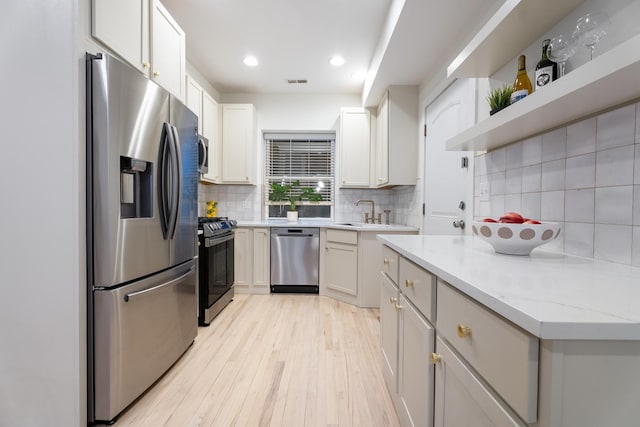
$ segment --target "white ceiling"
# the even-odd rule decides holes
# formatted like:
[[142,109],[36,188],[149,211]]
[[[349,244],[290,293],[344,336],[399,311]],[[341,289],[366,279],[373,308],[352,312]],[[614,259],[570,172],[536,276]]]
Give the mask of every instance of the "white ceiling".
[[[476,31],[505,0],[196,0],[161,0],[187,34],[187,60],[221,93],[334,93],[363,95],[363,102],[368,105],[376,103],[385,88],[391,84],[420,84],[445,68]],[[241,62],[247,53],[256,56],[261,64],[251,69]],[[347,62],[341,67],[332,67],[327,60],[336,53],[343,56]],[[357,71],[369,71],[366,83],[354,81],[350,75]],[[287,79],[308,79],[308,84],[289,85]]]

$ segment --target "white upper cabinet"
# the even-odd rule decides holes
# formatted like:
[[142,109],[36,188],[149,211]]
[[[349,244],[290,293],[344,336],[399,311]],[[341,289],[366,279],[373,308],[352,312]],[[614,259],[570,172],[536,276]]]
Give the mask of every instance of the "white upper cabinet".
[[207,92],[203,91],[202,96],[202,109],[201,130],[201,134],[208,139],[209,146],[208,155],[208,172],[201,176],[201,180],[213,183],[219,183],[221,180],[221,141],[219,119],[219,108],[218,104]]
[[135,68],[148,75],[150,65],[149,60],[149,0],[93,0],[92,9],[92,36],[111,48]]
[[199,126],[199,133],[202,134],[202,101],[203,89],[192,77],[187,75],[186,82],[186,106],[198,116]]
[[158,0],[153,0],[153,6],[151,24],[151,78],[181,100],[185,100],[186,40],[185,33],[164,7]]
[[414,86],[390,86],[384,95],[377,109],[377,132],[375,156],[375,180],[372,184],[373,187],[381,187],[401,185],[415,185],[417,178],[418,156],[418,140],[419,136],[418,123],[418,88]]
[[371,116],[369,111],[363,108],[342,108],[340,120],[340,133],[339,150],[340,174],[339,183],[340,187],[351,188],[370,188],[371,156]]
[[158,0],[92,0],[92,36],[110,49],[145,75],[151,78],[181,100],[185,101],[185,78],[186,74],[185,45],[185,33]]
[[256,132],[256,117],[254,105],[249,104],[222,104],[222,183],[229,184],[255,184],[255,180]]

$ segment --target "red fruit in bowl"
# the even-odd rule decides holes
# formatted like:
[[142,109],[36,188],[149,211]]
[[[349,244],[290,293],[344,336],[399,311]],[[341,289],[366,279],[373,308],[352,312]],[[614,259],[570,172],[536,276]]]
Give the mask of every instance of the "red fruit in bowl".
[[519,214],[515,212],[507,212],[502,216],[500,217],[499,222],[504,223],[517,223],[521,224],[524,220],[522,216]]
[[542,224],[539,221],[531,219],[525,219],[523,222],[523,224]]
[[481,221],[484,222],[496,223],[498,222],[494,219],[490,218],[485,218]]

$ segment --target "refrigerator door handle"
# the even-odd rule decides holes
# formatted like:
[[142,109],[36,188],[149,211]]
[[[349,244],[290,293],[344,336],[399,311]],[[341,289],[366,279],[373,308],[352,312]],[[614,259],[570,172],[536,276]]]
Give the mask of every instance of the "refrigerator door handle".
[[132,298],[148,293],[153,292],[158,290],[172,285],[176,283],[181,281],[188,276],[194,271],[194,267],[191,267],[187,272],[174,279],[170,281],[153,287],[138,291],[125,294],[124,299],[125,302],[129,302]]
[[164,240],[169,239],[170,229],[171,201],[169,198],[169,187],[171,183],[171,178],[170,174],[172,169],[170,165],[171,157],[171,143],[172,133],[170,125],[166,121],[163,125],[160,147],[159,176],[159,201],[160,219]]
[[170,125],[172,149],[172,160],[173,164],[172,169],[172,195],[173,199],[169,230],[169,238],[172,239],[174,238],[181,206],[182,198],[182,162],[179,137],[176,127]]

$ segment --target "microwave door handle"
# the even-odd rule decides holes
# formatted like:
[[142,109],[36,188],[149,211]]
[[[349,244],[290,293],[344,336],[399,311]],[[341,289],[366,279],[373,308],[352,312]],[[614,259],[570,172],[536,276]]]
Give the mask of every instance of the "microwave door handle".
[[208,152],[207,153],[207,148],[202,138],[198,138],[198,143],[200,147],[200,148],[204,154],[201,161],[199,163],[199,168],[203,168],[207,162]]
[[169,124],[165,122],[163,125],[162,134],[160,144],[159,179],[159,201],[160,219],[164,240],[169,239],[170,203],[169,197],[170,171],[170,167],[169,165],[171,152],[170,143],[170,131]]

